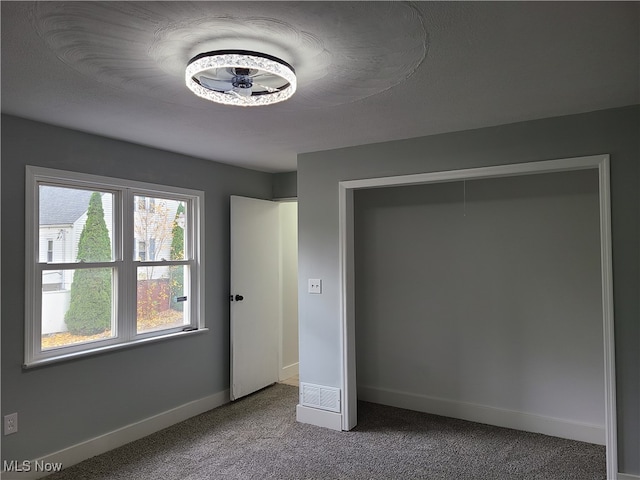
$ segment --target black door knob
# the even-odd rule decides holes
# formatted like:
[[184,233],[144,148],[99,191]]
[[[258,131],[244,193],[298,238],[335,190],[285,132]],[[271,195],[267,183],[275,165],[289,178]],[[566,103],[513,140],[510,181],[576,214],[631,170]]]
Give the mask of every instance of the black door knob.
[[241,301],[245,298],[241,295],[236,294],[235,296],[235,300],[237,301]]

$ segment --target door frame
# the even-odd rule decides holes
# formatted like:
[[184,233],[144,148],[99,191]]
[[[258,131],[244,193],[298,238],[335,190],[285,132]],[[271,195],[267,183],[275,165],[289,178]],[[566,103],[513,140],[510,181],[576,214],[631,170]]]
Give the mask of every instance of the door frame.
[[379,188],[467,180],[505,177],[590,169],[597,169],[599,176],[599,194],[602,306],[604,354],[605,434],[607,478],[617,478],[617,445],[614,320],[610,198],[610,155],[589,156],[465,169],[373,178],[339,181],[339,234],[340,302],[342,389],[342,430],[351,430],[357,424],[357,397],[355,341],[355,283],[353,194],[356,189]]
[[[279,328],[278,376],[280,382],[299,375],[299,351],[298,354],[298,361],[288,365],[284,365],[284,359],[283,359],[285,348],[284,342],[285,322],[285,301],[288,292],[285,289],[284,252],[282,210],[283,204],[296,204],[295,232],[296,234],[295,238],[297,242],[298,221],[297,216],[297,209],[298,201],[297,197],[288,197],[270,200],[279,205],[280,223],[280,240],[279,244],[280,266],[281,270],[280,275],[281,294],[280,303]],[[297,278],[297,268],[295,269],[295,282],[292,281],[296,290],[291,294],[291,298],[294,298],[297,306],[298,297]],[[297,243],[296,243],[296,258],[295,263],[297,267],[298,261]],[[299,319],[296,309],[296,322],[299,326]],[[288,371],[286,375],[283,375],[284,371]]]

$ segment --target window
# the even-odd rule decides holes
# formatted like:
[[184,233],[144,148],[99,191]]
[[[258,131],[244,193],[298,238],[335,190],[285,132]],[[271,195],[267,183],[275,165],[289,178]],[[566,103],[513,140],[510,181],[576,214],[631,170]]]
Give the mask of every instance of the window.
[[25,365],[29,366],[192,332],[204,328],[203,269],[203,213],[204,193],[197,191],[27,166],[27,185],[26,332]]
[[51,263],[52,261],[53,263],[53,240],[48,240],[47,245],[47,262]]

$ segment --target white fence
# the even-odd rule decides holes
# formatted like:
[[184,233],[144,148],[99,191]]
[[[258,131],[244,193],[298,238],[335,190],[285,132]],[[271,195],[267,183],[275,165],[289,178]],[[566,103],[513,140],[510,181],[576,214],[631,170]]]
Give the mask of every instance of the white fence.
[[43,292],[42,297],[42,335],[57,333],[68,331],[64,319],[65,314],[69,307],[70,301],[70,290]]

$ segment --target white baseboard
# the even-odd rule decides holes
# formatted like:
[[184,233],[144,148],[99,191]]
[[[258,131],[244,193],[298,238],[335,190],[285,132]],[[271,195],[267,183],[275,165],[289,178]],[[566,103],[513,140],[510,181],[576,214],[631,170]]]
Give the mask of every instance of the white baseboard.
[[305,406],[298,404],[296,410],[296,417],[298,422],[310,424],[335,430],[342,430],[342,415],[338,413]]
[[604,426],[580,423],[545,416],[462,402],[393,390],[373,387],[358,386],[358,399],[402,408],[481,423],[543,434],[602,445],[606,444]]
[[37,465],[41,465],[61,463],[63,468],[67,468],[82,461],[144,437],[187,419],[230,402],[229,389],[221,392],[188,403],[145,419],[61,450],[26,463],[30,467],[30,471],[14,472],[7,472],[3,471],[1,476],[3,480],[36,480],[49,474],[52,472],[37,471]]
[[279,377],[279,381],[287,380],[288,379],[297,375],[299,375],[299,363],[295,363],[281,368]]
[[623,473],[619,473],[618,476],[617,480],[640,480],[640,475],[627,474]]

